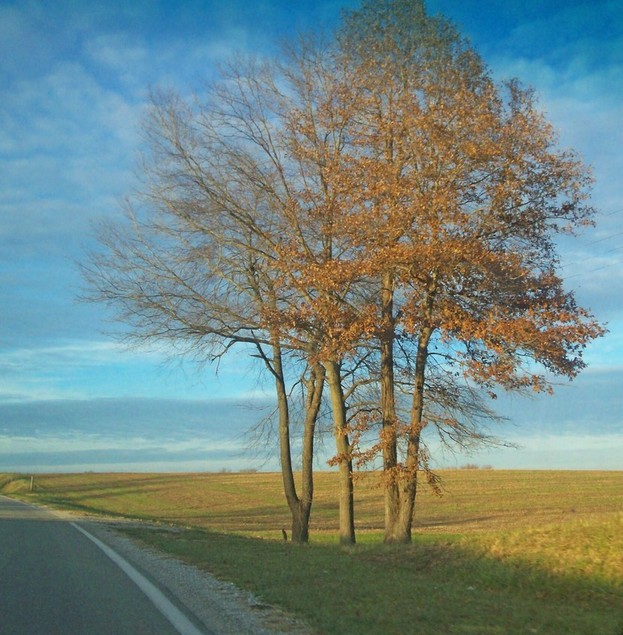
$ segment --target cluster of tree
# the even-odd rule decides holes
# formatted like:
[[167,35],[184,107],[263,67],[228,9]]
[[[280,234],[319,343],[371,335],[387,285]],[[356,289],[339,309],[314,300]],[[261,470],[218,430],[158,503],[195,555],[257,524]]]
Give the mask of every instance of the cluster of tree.
[[[533,94],[515,81],[497,84],[477,54],[445,18],[428,16],[421,0],[365,0],[360,9],[347,14],[331,42],[302,39],[274,60],[235,59],[202,96],[189,101],[170,93],[155,94],[143,128],[147,146],[141,190],[127,206],[128,223],[106,226],[99,237],[104,248],[91,255],[85,271],[94,299],[112,304],[134,342],[168,341],[199,358],[218,359],[237,344],[246,344],[275,380],[278,439],[285,494],[292,516],[292,538],[307,541],[313,494],[314,440],[322,403],[330,403],[339,475],[340,541],[354,543],[353,466],[380,460],[385,497],[385,541],[409,542],[419,473],[434,481],[422,432],[434,427],[444,442],[463,445],[487,440],[480,423],[495,416],[488,403],[497,389],[547,391],[549,375],[573,376],[583,367],[582,348],[603,331],[592,315],[577,305],[557,273],[556,235],[589,225],[594,211],[586,201],[591,177],[575,154],[557,150],[555,133],[537,108]],[[293,469],[292,419],[302,423],[301,478],[298,488]],[[299,406],[293,405],[293,385],[304,398]]]

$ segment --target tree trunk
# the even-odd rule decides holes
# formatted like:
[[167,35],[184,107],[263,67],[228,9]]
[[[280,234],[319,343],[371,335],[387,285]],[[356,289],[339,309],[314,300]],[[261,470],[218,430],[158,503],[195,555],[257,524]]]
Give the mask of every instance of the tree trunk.
[[383,282],[381,294],[381,306],[382,328],[380,336],[380,379],[382,424],[381,437],[383,458],[385,542],[395,542],[394,535],[397,529],[401,507],[399,485],[397,477],[397,420],[395,398],[394,371],[394,357],[393,353],[395,330],[393,306],[394,283],[391,273],[386,273],[383,278]]
[[291,542],[302,544],[309,542],[309,525],[311,509],[311,501],[307,502],[300,500],[298,504],[290,507],[291,515]]
[[[312,470],[313,450],[313,430],[311,442],[306,436],[304,443],[304,455],[303,460],[304,482],[303,490],[307,493],[302,501],[297,493],[292,464],[290,430],[290,417],[288,399],[283,368],[281,347],[278,341],[274,341],[272,346],[273,354],[272,364],[269,366],[275,378],[278,408],[280,458],[282,478],[285,496],[291,515],[291,541],[299,543],[307,543],[309,538],[309,522],[313,493],[313,474]],[[264,361],[268,364],[268,360],[264,357]]]
[[420,453],[420,440],[423,423],[425,375],[428,353],[428,347],[432,333],[432,328],[424,327],[420,334],[416,358],[413,397],[410,415],[407,455],[404,472],[401,476],[400,489],[400,508],[398,518],[390,539],[385,542],[402,543],[411,543],[411,538],[417,488]]
[[322,400],[325,378],[325,370],[323,366],[315,363],[310,370],[309,375],[306,381],[305,417],[303,434],[302,461],[302,474],[301,495],[297,512],[292,514],[292,541],[302,543],[308,542],[309,536],[309,523],[313,498],[313,466],[315,427]]
[[354,497],[352,453],[347,432],[346,406],[341,381],[341,371],[339,363],[331,361],[325,363],[332,407],[334,430],[339,469],[339,538],[341,544],[355,544],[354,507]]

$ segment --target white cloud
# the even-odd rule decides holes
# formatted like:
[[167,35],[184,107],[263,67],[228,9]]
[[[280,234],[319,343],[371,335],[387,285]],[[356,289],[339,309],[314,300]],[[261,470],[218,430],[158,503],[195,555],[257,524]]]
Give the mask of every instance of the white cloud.
[[23,244],[39,248],[41,253],[50,249],[52,239],[58,245],[76,245],[89,227],[89,218],[117,209],[117,199],[127,190],[136,141],[136,127],[141,106],[131,104],[120,95],[103,89],[78,63],[59,64],[47,77],[18,83],[0,103],[0,127],[3,131],[0,143],[0,235],[15,248]]
[[599,69],[583,69],[584,72],[578,72],[571,59],[567,68],[561,69],[548,63],[545,59],[534,59],[501,56],[491,62],[499,78],[518,77],[523,82],[536,88],[542,106],[556,127],[561,130],[563,144],[586,146],[592,149],[610,151],[613,147],[609,142],[603,149],[593,145],[601,137],[607,137],[610,141],[612,133],[618,136],[622,133],[619,124],[620,118],[620,96],[623,91],[620,86],[620,80],[623,70],[620,66],[605,66]]
[[145,77],[149,75],[148,68],[154,62],[145,43],[141,39],[126,33],[104,33],[95,35],[86,41],[84,48],[85,57],[89,64],[107,71],[126,86],[135,90],[138,85],[142,85]]
[[[108,436],[104,434],[77,434],[68,437],[6,436],[0,436],[0,453],[38,453],[90,451],[105,450],[113,454],[117,450],[126,450],[131,447],[143,450],[163,448],[163,439],[144,436],[128,436],[122,440],[117,436]],[[220,451],[227,452],[238,451],[242,448],[240,442],[220,438],[177,440],[166,439],[166,451],[173,453],[193,452],[202,450],[208,452]]]
[[178,357],[176,352],[164,344],[146,348],[129,348],[115,341],[77,340],[55,344],[16,348],[0,352],[0,402],[16,402],[51,400],[82,400],[105,397],[155,397],[176,396],[189,399],[203,399],[209,396],[232,397],[239,399],[256,401],[272,394],[257,377],[257,372],[246,352],[233,350],[221,363],[217,375],[215,366],[201,367]]
[[52,364],[59,366],[82,367],[101,364],[110,361],[112,357],[119,354],[122,350],[119,344],[111,342],[73,342],[68,344],[34,348],[26,348],[16,349],[2,354],[0,358],[0,369],[9,372],[26,369],[31,370],[35,368]]
[[83,157],[98,151],[102,160],[102,150],[118,152],[118,142],[132,146],[135,139],[135,127],[138,113],[135,106],[121,94],[102,87],[93,76],[80,63],[68,60],[58,62],[46,75],[33,79],[25,79],[15,83],[9,93],[3,97],[0,113],[2,117],[3,139],[1,149],[5,153],[30,159],[33,153],[57,153],[77,155]]
[[112,399],[72,400],[17,403],[0,402],[0,470],[71,471],[90,469],[144,471],[149,469],[156,470],[211,469],[257,465],[255,452],[247,453],[250,443],[246,432],[263,414],[257,401],[254,408],[244,407],[250,404],[239,399],[207,399],[201,400],[132,399]]
[[[623,362],[621,359],[621,352],[623,349],[623,320],[619,317],[618,319],[614,319],[606,325],[609,330],[604,337],[597,340],[590,345],[587,350],[585,355],[585,359],[588,363],[588,367],[584,374],[593,373],[596,375],[608,373],[612,386],[612,390],[613,394],[621,398],[621,391],[617,386],[620,379],[623,378]],[[620,316],[620,307],[617,308]]]
[[[78,378],[99,369],[116,366],[124,358],[126,363],[131,356],[118,343],[83,341],[56,345],[8,350],[0,354],[0,401],[26,401],[68,399],[85,399],[92,396],[92,389]],[[149,359],[150,355],[134,353],[134,360]],[[156,363],[152,356],[151,362]]]
[[454,467],[470,463],[490,466],[500,469],[542,469],[619,470],[623,469],[623,433],[605,434],[595,434],[588,428],[585,434],[532,434],[519,435],[509,440],[515,443],[516,447],[504,447],[485,449],[476,452],[451,454],[433,443],[431,447],[433,458],[437,467]]

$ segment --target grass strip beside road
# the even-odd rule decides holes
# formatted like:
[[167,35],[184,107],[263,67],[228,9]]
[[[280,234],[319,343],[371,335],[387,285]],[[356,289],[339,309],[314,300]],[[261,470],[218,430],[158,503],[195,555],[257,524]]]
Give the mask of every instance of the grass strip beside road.
[[5,484],[4,491],[17,490],[32,500],[76,509],[165,521],[161,526],[126,528],[134,537],[256,593],[266,603],[278,605],[306,619],[319,633],[386,634],[397,633],[486,635],[523,633],[623,635],[623,473],[455,471],[443,474],[447,494],[439,500],[422,490],[414,545],[389,547],[381,544],[381,492],[370,482],[358,483],[359,545],[345,549],[336,544],[331,474],[320,474],[314,531],[310,545],[298,546],[277,539],[288,520],[281,499],[278,475],[54,475],[37,477],[34,494],[25,493],[26,479]]
[[168,530],[130,529],[129,533],[158,549],[206,569],[218,577],[229,580],[256,593],[267,603],[274,604],[302,617],[320,632],[328,635],[350,633],[360,635],[401,634],[433,635],[457,633],[468,635],[531,633],[579,635],[593,633],[618,635],[623,624],[623,590],[600,580],[580,576],[556,574],[530,563],[494,557],[481,545],[451,535],[418,536],[409,547],[387,546],[372,541],[348,548],[326,543],[314,543],[304,546],[199,530],[186,530],[174,535]]

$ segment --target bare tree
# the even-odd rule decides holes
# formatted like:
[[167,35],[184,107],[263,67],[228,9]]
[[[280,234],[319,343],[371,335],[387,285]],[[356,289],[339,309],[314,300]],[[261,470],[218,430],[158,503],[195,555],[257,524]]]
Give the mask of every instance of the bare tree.
[[[306,54],[292,55],[287,66],[238,59],[208,91],[204,101],[185,102],[174,94],[154,93],[150,113],[142,128],[149,152],[141,166],[143,181],[139,192],[127,209],[128,224],[104,227],[99,239],[104,249],[91,255],[84,272],[91,289],[91,299],[109,303],[117,312],[118,319],[128,325],[127,341],[145,343],[167,341],[184,353],[206,360],[217,360],[236,344],[249,345],[274,378],[279,415],[279,444],[285,495],[291,511],[293,539],[306,542],[313,494],[312,468],[314,431],[327,376],[341,476],[340,541],[354,542],[352,463],[345,416],[340,353],[329,344],[334,337],[322,319],[301,319],[315,301],[314,289],[305,285],[295,249],[322,263],[333,256],[329,238],[319,225],[327,224],[318,211],[329,204],[330,194],[322,185],[323,156],[307,157],[297,146],[297,113],[311,113],[317,108],[315,91],[320,55],[305,47]],[[301,382],[307,391],[305,399],[302,494],[298,496],[293,475],[286,361],[302,370]],[[316,152],[330,151],[335,141],[325,139]],[[335,305],[335,300],[326,295],[324,302]]]

